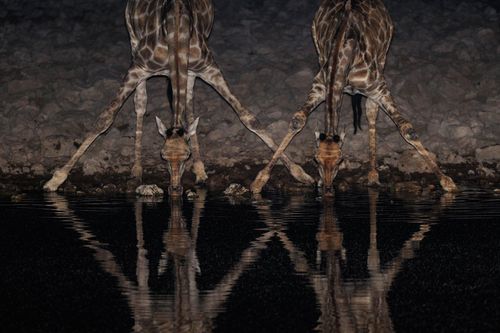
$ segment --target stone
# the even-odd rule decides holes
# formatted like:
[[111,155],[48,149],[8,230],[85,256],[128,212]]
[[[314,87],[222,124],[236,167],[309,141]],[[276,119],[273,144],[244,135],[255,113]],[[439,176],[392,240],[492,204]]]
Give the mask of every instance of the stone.
[[224,191],[224,194],[230,196],[241,196],[249,192],[249,191],[247,188],[240,184],[235,183],[231,183]]
[[494,145],[489,147],[477,148],[475,151],[475,156],[477,161],[480,162],[486,162],[499,161],[500,159],[500,145]]
[[472,137],[474,134],[472,129],[468,126],[465,126],[462,125],[458,126],[452,126],[449,128],[450,136],[453,139],[459,139],[467,137]]
[[39,163],[37,163],[31,166],[31,171],[34,175],[39,176],[44,175],[46,171],[45,167],[41,164]]
[[[424,160],[417,151],[413,150],[405,150],[400,156],[397,160],[397,167],[401,172],[408,173],[428,173],[432,171]],[[430,153],[431,157],[435,158],[435,155],[432,153]]]
[[198,198],[198,194],[194,191],[190,189],[186,190],[185,193],[186,197],[190,200],[192,200],[196,198]]
[[93,175],[97,173],[102,173],[103,171],[103,167],[101,161],[94,158],[88,158],[90,159],[86,159],[83,163],[83,167],[82,168],[84,175]]
[[407,182],[399,182],[394,185],[394,190],[397,192],[416,193],[418,193],[422,192],[422,187],[418,182],[414,181],[409,181]]
[[161,188],[154,184],[150,185],[140,185],[140,186],[136,188],[135,193],[140,196],[161,196],[165,193],[164,192]]

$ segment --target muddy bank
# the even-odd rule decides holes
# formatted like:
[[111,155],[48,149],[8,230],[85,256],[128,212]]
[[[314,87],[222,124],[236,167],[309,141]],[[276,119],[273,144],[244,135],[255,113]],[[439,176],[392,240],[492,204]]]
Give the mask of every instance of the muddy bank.
[[[72,173],[70,178],[59,189],[59,193],[87,195],[134,194],[135,190],[129,173],[117,173],[86,175],[79,169]],[[196,186],[194,174],[187,173],[183,179],[184,192],[195,191],[199,188],[203,188],[215,194],[221,195],[230,184],[237,183],[249,188],[251,182],[263,165],[254,165],[246,163],[240,163],[230,168],[211,165],[207,167],[209,178],[204,186]],[[419,194],[426,193],[442,192],[437,179],[434,174],[426,173],[405,173],[390,165],[381,165],[380,170],[380,190],[387,191]],[[500,180],[499,173],[491,169],[494,165],[479,165],[475,163],[445,164],[442,169],[449,175],[456,180],[460,190],[471,188],[482,188],[497,192],[500,191]],[[0,196],[16,196],[29,192],[41,192],[43,185],[50,177],[31,174],[16,175],[0,174]],[[316,186],[306,186],[294,180],[284,166],[277,166],[273,171],[273,176],[264,188],[264,195],[275,192],[313,194],[317,192]],[[341,169],[334,183],[335,191],[339,192],[367,188],[367,173],[369,169],[368,164],[363,164],[355,169]],[[143,184],[156,184],[167,193],[169,183],[168,174],[145,172]],[[308,162],[303,168],[315,178],[319,179],[315,165]]]

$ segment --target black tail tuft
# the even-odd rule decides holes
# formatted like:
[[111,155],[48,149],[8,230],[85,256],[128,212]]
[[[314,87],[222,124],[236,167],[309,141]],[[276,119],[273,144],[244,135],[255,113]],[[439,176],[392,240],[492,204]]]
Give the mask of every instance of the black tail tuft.
[[168,83],[167,92],[167,96],[172,113],[174,112],[173,103],[173,90],[172,85],[170,79],[167,79]]
[[362,95],[360,94],[355,94],[351,96],[352,107],[353,111],[353,120],[354,134],[358,133],[357,132],[357,129],[362,130],[361,125],[362,106],[361,108]]

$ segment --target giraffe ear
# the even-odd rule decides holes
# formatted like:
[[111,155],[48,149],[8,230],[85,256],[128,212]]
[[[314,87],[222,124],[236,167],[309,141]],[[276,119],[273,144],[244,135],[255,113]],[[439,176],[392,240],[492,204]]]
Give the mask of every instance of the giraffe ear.
[[341,132],[340,137],[340,146],[342,147],[344,143],[344,138],[345,140],[346,133],[345,129]]
[[156,116],[156,121],[157,127],[159,132],[162,137],[166,138],[166,132],[167,130],[165,126],[159,117]]
[[315,135],[315,139],[316,147],[319,147],[320,138],[321,134],[319,131],[315,131],[314,133]]
[[199,121],[199,117],[198,117],[189,125],[188,132],[188,137],[190,137],[197,133],[196,132]]

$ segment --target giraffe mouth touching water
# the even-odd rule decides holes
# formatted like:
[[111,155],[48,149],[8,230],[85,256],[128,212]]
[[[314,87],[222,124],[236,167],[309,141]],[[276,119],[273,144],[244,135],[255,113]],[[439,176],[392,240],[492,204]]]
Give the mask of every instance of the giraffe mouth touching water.
[[337,135],[329,135],[316,132],[316,145],[315,160],[318,165],[318,169],[321,179],[324,196],[333,196],[333,186],[332,188],[333,181],[338,173],[339,167],[343,160],[342,153],[342,147],[345,134]]
[[161,153],[161,157],[167,162],[168,171],[170,176],[170,184],[168,188],[169,195],[174,196],[180,196],[183,192],[182,181],[182,176],[185,170],[185,165],[191,154],[190,138],[195,134],[199,119],[198,117],[186,130],[182,127],[172,127],[167,129],[161,120],[157,116],[156,120],[159,133],[165,140]]

